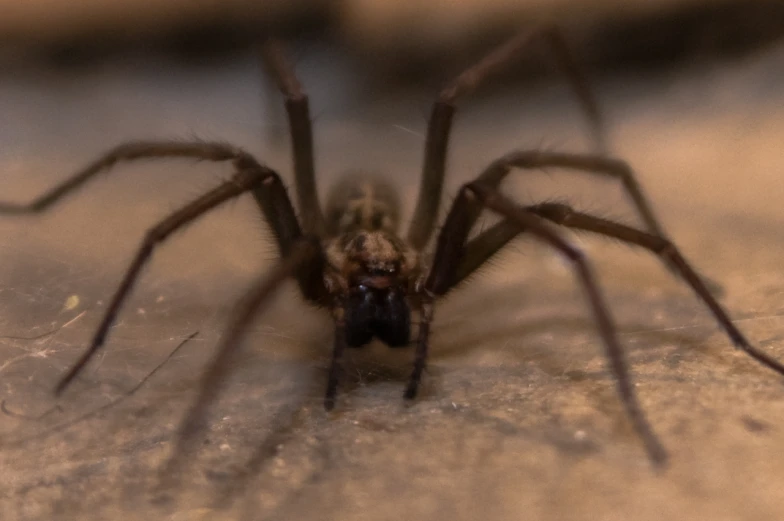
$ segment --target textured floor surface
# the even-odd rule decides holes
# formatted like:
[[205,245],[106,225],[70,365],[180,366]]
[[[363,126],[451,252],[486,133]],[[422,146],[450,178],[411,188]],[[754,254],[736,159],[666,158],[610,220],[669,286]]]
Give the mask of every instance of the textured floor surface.
[[[487,270],[436,308],[431,365],[421,397],[409,408],[401,400],[411,351],[390,353],[379,345],[353,355],[335,413],[327,415],[321,405],[331,333],[328,318],[304,305],[290,286],[254,325],[235,371],[212,411],[200,445],[182,471],[177,488],[162,494],[158,473],[170,455],[173,433],[188,407],[235,298],[274,257],[274,248],[250,201],[229,204],[160,248],[110,335],[106,348],[60,400],[52,398],[52,385],[86,347],[108,299],[148,226],[229,174],[225,169],[206,164],[148,162],[119,169],[42,216],[0,218],[0,469],[1,519],[335,519],[780,520],[784,515],[784,389],[783,380],[736,351],[700,302],[652,257],[605,240],[573,236],[595,264],[630,358],[640,401],[672,457],[668,469],[655,472],[623,412],[592,321],[566,263],[530,239],[519,240]],[[634,166],[667,229],[693,264],[723,287],[722,302],[754,344],[784,361],[784,276],[781,272],[784,186],[784,48],[746,59],[644,77],[598,77],[596,85],[609,119],[612,149]],[[26,201],[114,144],[133,138],[221,139],[244,146],[289,177],[288,145],[269,141],[282,116],[275,101],[265,103],[250,56],[219,67],[195,69],[144,60],[66,76],[36,69],[5,74],[0,82],[2,199]],[[361,87],[337,56],[323,52],[303,56],[298,65],[313,96],[320,182],[325,188],[346,168],[365,166],[387,173],[400,187],[409,212],[415,192],[431,89],[379,95]],[[566,88],[555,82],[507,89],[464,103],[451,152],[447,197],[497,155],[517,147],[585,151],[585,130]],[[522,201],[564,197],[577,207],[633,221],[633,213],[615,185],[555,171],[510,181],[506,190]],[[160,364],[160,369],[128,396]]]

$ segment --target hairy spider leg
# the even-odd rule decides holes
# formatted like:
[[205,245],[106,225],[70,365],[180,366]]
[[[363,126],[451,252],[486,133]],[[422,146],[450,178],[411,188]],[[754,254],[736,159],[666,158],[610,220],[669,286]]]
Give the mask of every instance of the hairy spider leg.
[[489,77],[503,70],[526,50],[543,42],[551,52],[557,67],[564,75],[578,100],[589,125],[594,148],[598,154],[606,153],[606,140],[604,126],[596,98],[585,76],[578,66],[559,28],[550,24],[538,26],[518,34],[494,49],[478,62],[461,73],[442,90],[433,104],[427,130],[424,160],[419,194],[408,235],[408,241],[414,248],[421,250],[426,246],[434,230],[439,210],[445,173],[446,157],[456,105],[459,98],[471,93]]
[[660,258],[666,265],[675,266],[682,278],[709,309],[718,323],[737,347],[759,362],[780,374],[784,375],[784,365],[752,346],[731,320],[726,312],[711,293],[705,284],[671,241],[664,237],[656,236],[623,224],[576,211],[567,205],[554,203],[544,203],[538,205],[530,206],[523,209],[557,224],[573,229],[591,232],[616,239],[628,244],[638,246],[648,250]]
[[[471,216],[477,209],[486,208],[497,213],[520,229],[529,232],[564,255],[572,264],[579,282],[584,290],[613,370],[622,402],[635,428],[642,439],[649,456],[654,464],[663,465],[667,458],[667,453],[648,422],[636,396],[631,380],[624,352],[619,343],[614,325],[604,298],[597,284],[589,263],[581,251],[567,241],[543,218],[518,206],[480,179],[463,186],[454,202],[438,237],[435,256],[430,274],[425,284],[425,289],[435,295],[444,295],[451,286],[464,250],[464,246],[470,230]],[[409,384],[410,396],[415,396],[419,374],[413,373]],[[424,367],[427,354],[426,344],[418,353],[417,364]]]
[[[286,191],[278,174],[267,167],[261,165],[249,154],[240,149],[223,143],[209,142],[134,142],[118,146],[28,204],[0,203],[0,213],[24,214],[42,212],[65,196],[73,192],[101,173],[121,162],[152,158],[188,158],[220,162],[231,161],[236,172],[232,178],[168,216],[148,231],[133,261],[127,270],[106,311],[88,349],[57,385],[55,393],[60,394],[77,375],[102,346],[110,327],[156,245],[175,231],[224,202],[247,192],[251,192],[270,226],[276,239],[281,256],[288,256],[294,243],[303,236]],[[316,264],[298,271],[296,275],[300,289],[307,299],[321,303],[326,293],[321,276],[322,267]]]
[[318,190],[315,179],[314,152],[312,124],[310,119],[309,100],[292,68],[286,59],[283,47],[277,40],[267,39],[261,46],[261,56],[264,64],[284,97],[292,144],[293,161],[298,208],[301,222],[305,232],[323,236],[325,229],[324,219],[319,201]]
[[[640,187],[630,166],[625,161],[594,154],[579,154],[532,150],[512,152],[493,162],[481,173],[479,178],[486,186],[498,189],[506,176],[513,172],[518,175],[540,168],[566,168],[579,173],[607,177],[618,180],[635,205],[643,222],[651,234],[662,237],[665,235]],[[521,232],[518,226],[502,220],[470,241],[466,247],[466,252],[457,270],[452,286],[465,279]],[[475,224],[481,212],[481,207],[471,208],[469,216],[469,228]],[[677,267],[670,267],[673,271],[677,272]]]

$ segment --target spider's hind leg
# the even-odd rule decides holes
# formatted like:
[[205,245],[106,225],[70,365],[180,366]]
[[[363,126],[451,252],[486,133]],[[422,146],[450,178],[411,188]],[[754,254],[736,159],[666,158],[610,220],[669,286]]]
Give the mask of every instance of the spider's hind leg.
[[[103,317],[88,349],[55,388],[58,395],[75,378],[103,344],[111,326],[155,248],[177,230],[197,219],[224,202],[247,192],[252,193],[271,228],[282,256],[286,257],[302,234],[292,206],[280,177],[272,170],[260,164],[251,155],[240,149],[224,143],[212,142],[131,142],[114,148],[31,202],[24,204],[0,202],[0,213],[15,214],[41,213],[118,163],[150,158],[186,158],[231,163],[236,171],[233,177],[169,215],[148,231],[134,259],[128,268]],[[321,272],[322,264],[314,263],[299,268],[295,275],[304,296],[311,301],[319,302],[325,293]]]
[[264,41],[260,48],[261,57],[266,69],[284,96],[291,138],[297,201],[304,232],[322,235],[324,231],[324,218],[320,206],[315,176],[315,167],[312,125],[310,117],[309,99],[290,64],[286,58],[282,44],[276,40],[271,39]]
[[465,70],[442,89],[432,107],[427,129],[424,160],[418,198],[408,233],[408,242],[419,251],[426,246],[435,228],[442,193],[448,147],[456,105],[459,99],[470,94],[489,78],[511,65],[523,52],[535,49],[538,44],[544,44],[558,68],[565,76],[579,103],[582,112],[589,124],[593,149],[599,154],[605,154],[607,150],[604,125],[596,98],[584,74],[580,69],[558,26],[548,24],[537,26],[516,35],[492,50],[478,62]]

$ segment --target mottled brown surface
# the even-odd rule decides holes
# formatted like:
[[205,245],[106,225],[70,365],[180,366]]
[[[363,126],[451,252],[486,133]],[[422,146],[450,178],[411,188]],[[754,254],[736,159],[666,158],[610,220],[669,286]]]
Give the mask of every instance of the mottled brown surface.
[[[690,292],[650,257],[607,241],[574,237],[595,261],[629,355],[642,404],[673,458],[665,472],[653,471],[621,408],[589,314],[564,262],[530,240],[517,241],[497,263],[436,308],[431,367],[423,394],[411,408],[401,398],[412,352],[390,353],[378,345],[355,355],[335,413],[327,415],[321,406],[331,332],[327,318],[303,305],[290,286],[255,326],[221,402],[213,407],[204,443],[189,462],[174,499],[162,500],[156,474],[170,454],[172,435],[193,397],[199,375],[216,343],[231,303],[275,254],[249,200],[229,205],[162,247],[111,334],[105,352],[60,400],[52,399],[52,385],[87,344],[106,301],[147,226],[228,174],[210,165],[172,162],[123,168],[41,218],[0,218],[0,399],[0,517],[4,519],[325,519],[780,520],[784,515],[784,386],[782,380],[735,351]],[[613,149],[633,164],[671,235],[702,271],[725,286],[722,301],[755,344],[784,360],[784,277],[781,273],[784,186],[781,144],[784,133],[784,48],[741,62],[694,68],[650,78],[616,76],[596,82],[611,122]],[[123,64],[64,78],[45,72],[5,73],[0,84],[2,198],[25,201],[116,142],[139,137],[219,138],[244,146],[289,175],[286,146],[265,143],[265,133],[280,114],[264,116],[251,58],[214,70],[189,70],[167,63]],[[315,98],[320,183],[330,184],[342,168],[367,165],[393,176],[411,212],[430,92],[379,99],[357,90],[335,56],[323,53],[300,60],[303,79]],[[460,116],[450,164],[449,195],[495,156],[517,146],[583,150],[583,128],[565,88],[544,83],[537,87],[511,87],[468,103]],[[511,181],[507,189],[522,201],[565,196],[578,207],[621,217],[632,216],[616,189],[556,173]],[[187,336],[200,332],[131,397],[85,419],[77,419],[128,393]]]

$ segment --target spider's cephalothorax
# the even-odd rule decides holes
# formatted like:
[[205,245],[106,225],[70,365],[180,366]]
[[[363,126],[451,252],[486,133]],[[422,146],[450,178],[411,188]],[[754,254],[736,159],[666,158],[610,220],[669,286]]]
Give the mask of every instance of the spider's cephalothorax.
[[327,263],[324,274],[326,287],[336,302],[332,312],[336,320],[344,323],[347,347],[361,347],[376,338],[391,347],[407,346],[410,340],[411,320],[410,296],[416,293],[422,271],[418,254],[396,235],[397,228],[398,202],[388,184],[379,179],[351,176],[348,182],[339,183],[333,190],[327,213],[328,228],[336,234],[323,242]]
[[[549,25],[521,33],[488,54],[444,87],[433,106],[427,129],[422,179],[413,218],[404,241],[397,234],[399,205],[394,191],[387,182],[363,176],[348,177],[331,192],[324,214],[320,206],[315,177],[312,130],[307,99],[279,44],[270,39],[261,49],[264,61],[286,99],[294,161],[294,173],[299,219],[279,175],[239,148],[216,142],[137,142],[118,146],[28,205],[0,203],[0,213],[38,213],[118,162],[147,158],[185,158],[232,163],[235,176],[174,212],[150,229],[104,314],[90,347],[58,384],[59,393],[76,377],[102,344],[121,307],[156,246],[163,242],[170,234],[224,202],[250,191],[274,234],[282,261],[256,282],[239,303],[215,357],[201,382],[201,392],[179,433],[180,455],[194,438],[207,407],[231,366],[231,361],[249,324],[283,280],[294,277],[305,300],[332,310],[335,333],[324,407],[334,407],[344,347],[358,347],[376,338],[393,347],[409,343],[412,312],[418,313],[418,330],[413,368],[404,396],[414,399],[426,364],[434,300],[450,291],[522,232],[532,235],[559,252],[570,262],[585,293],[615,378],[622,403],[654,462],[663,463],[667,455],[642,412],[611,316],[585,255],[559,232],[561,226],[609,237],[653,252],[694,290],[738,348],[782,375],[784,366],[748,343],[693,269],[668,240],[627,163],[607,157],[599,111],[591,91],[574,62],[560,33]],[[594,154],[575,154],[517,149],[492,162],[474,181],[461,186],[437,235],[434,251],[425,266],[421,256],[436,228],[455,103],[533,44],[546,44],[571,84],[593,129]],[[528,169],[552,167],[619,179],[645,227],[638,229],[550,202],[522,207],[498,190],[506,175],[520,175]],[[469,238],[482,210],[489,210],[500,216],[502,221]]]

